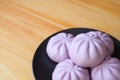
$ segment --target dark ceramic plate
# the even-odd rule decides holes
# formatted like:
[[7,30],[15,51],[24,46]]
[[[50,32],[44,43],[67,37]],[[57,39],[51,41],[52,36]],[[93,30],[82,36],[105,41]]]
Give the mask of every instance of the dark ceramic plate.
[[[52,80],[52,73],[57,63],[54,62],[50,60],[48,56],[47,55],[46,50],[46,46],[50,38],[56,34],[60,33],[61,32],[70,33],[74,35],[75,37],[77,34],[84,33],[91,31],[97,31],[93,29],[81,28],[72,28],[70,29],[64,30],[56,33],[52,35],[43,41],[37,49],[34,56],[33,61],[33,65],[32,63],[33,67],[33,72],[36,80]],[[114,37],[110,36],[114,42],[115,46],[115,48],[114,52],[112,56],[115,57],[119,58],[120,60],[120,42],[116,39]]]

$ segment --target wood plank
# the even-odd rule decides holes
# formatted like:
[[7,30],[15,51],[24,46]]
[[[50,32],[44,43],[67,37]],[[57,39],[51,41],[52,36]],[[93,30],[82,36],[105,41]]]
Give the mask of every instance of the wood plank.
[[46,38],[52,34],[58,31],[65,29],[79,27],[98,29],[110,34],[119,40],[120,40],[120,11],[120,1],[118,0],[0,0],[0,80],[34,80],[34,77],[32,71],[32,61],[35,51],[41,42]]

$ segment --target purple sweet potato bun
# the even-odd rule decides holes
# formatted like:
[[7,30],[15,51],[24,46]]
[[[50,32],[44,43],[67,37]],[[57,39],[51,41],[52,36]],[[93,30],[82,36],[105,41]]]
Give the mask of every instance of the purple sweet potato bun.
[[52,75],[52,80],[90,80],[89,75],[89,73],[87,69],[79,67],[79,66],[74,64],[70,59],[66,59],[68,60],[65,60],[57,64],[57,66],[56,66],[54,71]]
[[114,43],[112,39],[111,39],[109,35],[99,31],[90,31],[92,32],[88,32],[87,35],[98,38],[103,41],[107,49],[107,56],[111,56],[113,54],[114,48]]
[[92,80],[120,80],[120,61],[116,58],[107,58],[103,63],[93,68],[92,68],[91,72],[91,76]]
[[47,46],[46,50],[48,55],[50,59],[56,62],[59,62],[69,58],[68,51],[69,48],[72,40],[73,39],[73,35],[72,34],[60,33],[52,37],[51,38],[48,43]]
[[76,64],[82,67],[92,67],[97,65],[101,63],[105,58],[107,54],[107,49],[105,44],[103,40],[101,40],[101,32],[88,32],[90,33],[85,33],[79,34],[72,40],[71,45],[69,51],[69,55],[72,61]]

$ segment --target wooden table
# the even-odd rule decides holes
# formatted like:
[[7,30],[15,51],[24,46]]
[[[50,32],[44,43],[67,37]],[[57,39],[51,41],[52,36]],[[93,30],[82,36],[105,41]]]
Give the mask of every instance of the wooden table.
[[34,78],[32,70],[32,60],[36,49],[42,41],[50,35],[58,31],[69,28],[79,27],[83,27],[96,29],[101,30],[108,33],[113,36],[119,40],[120,40],[120,1],[118,0],[0,0],[0,80],[34,80]]

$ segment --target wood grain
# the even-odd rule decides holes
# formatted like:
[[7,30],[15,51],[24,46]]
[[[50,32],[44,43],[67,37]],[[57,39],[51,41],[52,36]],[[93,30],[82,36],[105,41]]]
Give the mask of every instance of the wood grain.
[[90,28],[101,30],[113,36],[119,40],[120,40],[120,1],[118,0],[0,0],[0,80],[34,80],[34,77],[32,71],[32,60],[36,49],[42,41],[50,35],[58,31],[69,28],[81,27]]

